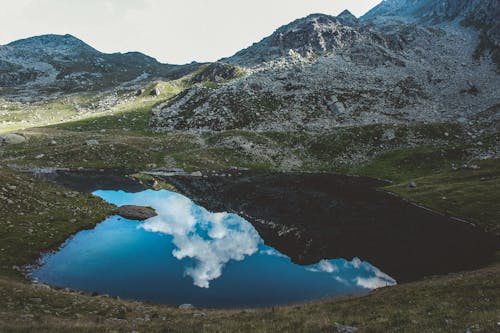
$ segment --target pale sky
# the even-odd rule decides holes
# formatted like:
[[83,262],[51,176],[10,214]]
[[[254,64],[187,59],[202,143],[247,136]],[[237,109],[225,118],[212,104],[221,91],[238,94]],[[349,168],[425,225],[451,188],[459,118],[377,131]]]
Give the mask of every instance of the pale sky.
[[164,63],[187,63],[193,61],[213,61],[229,56],[269,35],[280,26],[313,13],[321,13],[336,15],[348,8],[355,16],[361,16],[382,0],[0,0],[0,46],[21,38],[50,33],[74,35],[102,52],[116,52],[139,51],[155,58]]

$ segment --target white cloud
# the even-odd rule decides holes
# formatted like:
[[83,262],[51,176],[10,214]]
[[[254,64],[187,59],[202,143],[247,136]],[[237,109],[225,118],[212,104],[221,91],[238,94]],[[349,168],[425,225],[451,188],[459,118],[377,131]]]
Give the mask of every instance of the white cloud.
[[269,248],[263,249],[258,253],[265,255],[284,258],[289,258],[289,257],[272,248],[268,247]]
[[349,261],[342,259],[326,260],[322,260],[317,264],[309,267],[306,269],[312,272],[332,274],[333,278],[337,281],[346,285],[353,284],[363,288],[371,290],[386,286],[395,285],[396,281],[392,278],[367,262],[362,261],[356,257]]
[[347,8],[357,15],[361,15],[381,0],[338,0],[334,1],[318,0],[209,0],[186,0],[180,1],[162,0],[17,0],[3,3],[0,13],[0,20],[2,27],[0,34],[0,44],[5,44],[16,39],[48,33],[73,34],[100,50],[106,52],[141,51],[164,62],[177,63],[185,63],[193,60],[202,61],[213,61],[230,55],[270,34],[278,27],[300,17],[319,12],[335,15]]
[[185,273],[192,278],[195,285],[202,288],[208,288],[211,281],[221,276],[223,267],[230,261],[239,261],[257,252],[258,246],[261,241],[260,237],[252,225],[238,216],[225,213],[211,213],[195,205],[187,198],[173,193],[169,198],[158,200],[151,200],[150,195],[148,203],[157,210],[158,216],[148,220],[140,226],[147,231],[162,233],[173,236],[173,243],[178,248],[172,252],[173,256],[180,260],[188,258],[193,261],[192,265],[186,268]]
[[315,272],[321,272],[332,273],[338,270],[336,266],[333,265],[330,261],[326,260],[322,260],[317,264],[313,266],[315,267],[309,268],[310,271]]

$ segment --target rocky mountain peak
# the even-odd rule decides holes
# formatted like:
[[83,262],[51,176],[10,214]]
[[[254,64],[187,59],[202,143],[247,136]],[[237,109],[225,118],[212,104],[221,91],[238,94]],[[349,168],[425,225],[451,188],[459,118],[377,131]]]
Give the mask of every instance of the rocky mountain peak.
[[346,11],[337,17],[324,14],[312,14],[304,18],[298,19],[287,25],[283,26],[278,29],[270,36],[239,52],[230,58],[224,59],[224,61],[244,66],[252,66],[294,53],[307,58],[314,58],[320,55],[327,54],[337,49],[347,47],[360,37],[360,33],[355,28],[357,20],[350,12]]
[[359,24],[359,20],[348,10],[347,9],[342,12],[336,17],[343,25],[351,26],[355,26]]
[[77,51],[79,52],[84,51],[95,53],[99,52],[81,40],[69,34],[62,35],[52,34],[47,34],[28,38],[15,41],[6,45],[8,47],[19,50],[28,50],[31,52],[37,52],[49,50],[53,53],[58,52],[65,53],[69,52],[71,53]]
[[199,64],[180,66],[161,64],[155,59],[138,52],[106,54],[100,52],[79,39],[69,34],[63,35],[48,34],[19,40],[0,47],[0,93],[4,96],[27,100],[36,99],[37,95],[51,96],[61,94],[114,88],[120,86],[134,86],[155,78],[178,78],[198,67]]

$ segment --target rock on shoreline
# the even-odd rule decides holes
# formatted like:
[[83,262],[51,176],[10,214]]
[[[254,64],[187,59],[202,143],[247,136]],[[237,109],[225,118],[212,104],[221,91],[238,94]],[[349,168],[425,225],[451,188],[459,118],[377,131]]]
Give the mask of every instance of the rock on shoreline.
[[118,209],[118,215],[119,215],[124,218],[132,220],[144,221],[145,220],[158,215],[154,209],[150,207],[137,206],[133,205],[123,205],[125,206],[120,206]]

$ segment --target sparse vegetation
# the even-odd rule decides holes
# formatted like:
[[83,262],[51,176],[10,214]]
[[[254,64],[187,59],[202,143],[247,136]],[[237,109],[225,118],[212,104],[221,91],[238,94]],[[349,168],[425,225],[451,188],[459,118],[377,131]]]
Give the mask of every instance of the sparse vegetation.
[[[156,134],[148,130],[151,108],[182,89],[180,85],[160,88],[166,94],[159,98],[150,97],[146,88],[143,95],[116,106],[109,112],[42,128],[34,128],[21,131],[28,139],[26,143],[2,147],[0,153],[0,195],[9,200],[0,200],[2,231],[0,235],[0,322],[3,331],[74,332],[146,331],[151,332],[177,331],[182,332],[214,331],[267,332],[272,331],[335,332],[334,326],[336,322],[357,327],[360,331],[381,332],[464,331],[469,328],[476,331],[489,332],[497,329],[500,287],[497,277],[500,271],[500,263],[477,271],[432,278],[418,282],[377,290],[369,295],[268,309],[240,310],[201,310],[185,311],[167,306],[127,301],[31,284],[21,275],[22,266],[36,262],[40,252],[57,247],[70,235],[83,228],[91,228],[116,209],[94,197],[69,191],[32,178],[15,170],[37,167],[101,168],[126,166],[138,171],[178,167],[188,170],[218,170],[235,166],[255,169],[341,172],[387,179],[393,181],[384,189],[439,211],[466,219],[491,232],[499,234],[499,160],[471,161],[471,145],[462,126],[455,124],[374,125],[359,127],[340,128],[326,132],[255,132],[238,130],[206,133],[174,133]],[[132,175],[146,186],[175,190],[171,186],[143,173]],[[485,134],[484,145],[495,145],[495,140]],[[408,181],[415,181],[417,188],[408,188]],[[85,144],[90,139],[96,140],[98,144]]]

